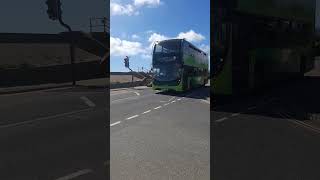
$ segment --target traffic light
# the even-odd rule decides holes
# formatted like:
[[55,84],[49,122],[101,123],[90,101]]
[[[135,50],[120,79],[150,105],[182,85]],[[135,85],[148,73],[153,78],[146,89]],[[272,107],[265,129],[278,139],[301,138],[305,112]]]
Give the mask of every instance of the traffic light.
[[129,68],[129,57],[127,55],[125,59],[124,58],[124,63],[126,68]]
[[48,7],[47,13],[50,19],[55,20],[59,19],[60,18],[62,13],[61,8],[61,4],[60,0],[47,0],[46,3]]

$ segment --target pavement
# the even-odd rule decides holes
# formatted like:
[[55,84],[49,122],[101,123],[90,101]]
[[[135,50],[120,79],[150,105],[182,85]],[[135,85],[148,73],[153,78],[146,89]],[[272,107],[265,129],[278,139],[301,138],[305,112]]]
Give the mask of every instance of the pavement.
[[0,101],[2,102],[0,106],[0,144],[0,179],[13,180],[23,179],[27,180],[66,179],[90,179],[94,180],[107,179],[108,175],[109,155],[109,109],[108,104],[109,98],[107,89],[101,88],[79,87],[67,87],[12,94],[6,94],[0,95]]
[[320,94],[320,77],[306,77],[302,80],[285,84],[281,87],[268,90],[259,96],[245,97],[232,102],[225,103],[217,101],[213,106],[213,110],[211,114],[213,121],[211,128],[212,137],[211,142],[213,149],[212,155],[213,161],[212,160],[213,179],[220,180],[246,179],[263,180],[277,179],[288,180],[298,180],[302,179],[315,180],[320,179],[320,175],[319,171],[320,167],[320,158],[319,154],[320,150],[320,110],[319,106]]
[[159,92],[146,87],[138,87],[111,91],[110,98],[110,112],[111,119],[110,124],[111,158],[110,162],[111,180],[127,180],[174,179],[188,180],[189,179],[206,180],[210,179],[210,150],[209,146],[210,126],[210,102],[205,100],[209,95],[209,87],[197,89],[183,94],[175,94]]

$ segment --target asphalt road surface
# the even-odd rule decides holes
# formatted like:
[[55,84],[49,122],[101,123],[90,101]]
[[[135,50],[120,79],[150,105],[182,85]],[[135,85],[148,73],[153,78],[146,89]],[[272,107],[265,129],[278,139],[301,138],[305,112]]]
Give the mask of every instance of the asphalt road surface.
[[306,77],[305,79],[289,84],[285,84],[281,87],[272,89],[263,94],[250,97],[244,97],[227,103],[220,99],[213,106],[211,113],[214,121],[211,133],[213,134],[211,141],[213,148],[213,179],[218,180],[237,180],[241,179],[268,180],[272,179],[291,180],[315,180],[320,179],[320,106],[320,77]]
[[111,116],[110,128],[111,134],[110,140],[111,146],[111,158],[110,162],[111,180],[162,180],[166,179],[183,180],[210,180],[210,150],[209,146],[210,134],[210,103],[208,99],[209,95],[209,87],[197,89],[183,94],[164,93],[155,91],[149,88],[141,88],[112,91],[110,96]]
[[76,87],[74,88],[65,88],[24,93],[7,95],[0,96],[0,169],[0,179],[7,180],[40,180],[55,179],[62,180],[75,179],[79,180],[84,179],[107,179],[108,175],[107,169],[109,156],[109,121],[108,93],[106,89],[91,89],[83,87]]

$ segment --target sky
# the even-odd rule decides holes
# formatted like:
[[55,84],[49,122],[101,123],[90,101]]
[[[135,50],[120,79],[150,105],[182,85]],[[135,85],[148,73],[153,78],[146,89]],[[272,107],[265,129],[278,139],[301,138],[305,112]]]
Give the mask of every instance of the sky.
[[123,57],[130,56],[130,67],[134,70],[142,69],[142,67],[146,70],[150,70],[151,66],[152,45],[156,41],[172,38],[184,38],[194,44],[194,45],[210,54],[210,0],[203,0],[199,1],[191,0],[111,0],[110,5],[110,49],[111,53],[110,60],[110,67],[112,72],[126,72],[129,70],[124,67]]
[[[0,23],[1,21],[0,33],[8,32],[15,33],[58,33],[67,30],[61,26],[59,22],[50,20],[46,12],[47,10],[46,0],[1,0]],[[109,8],[110,0],[61,0],[62,4],[62,9],[63,13],[62,16],[65,22],[71,26],[73,30],[89,32],[89,17],[98,17],[109,16],[110,10]]]

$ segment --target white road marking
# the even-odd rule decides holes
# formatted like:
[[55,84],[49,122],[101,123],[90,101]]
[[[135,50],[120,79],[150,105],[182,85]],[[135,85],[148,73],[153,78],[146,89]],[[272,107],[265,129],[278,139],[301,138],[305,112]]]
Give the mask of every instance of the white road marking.
[[151,112],[151,110],[149,110],[144,112],[141,114],[145,114]]
[[230,116],[232,117],[240,115],[240,113],[234,113]]
[[159,106],[154,108],[155,110],[158,109],[159,109],[163,106]]
[[127,94],[130,93],[134,93],[139,96],[140,96],[140,93],[139,93],[135,91],[123,90],[118,90],[121,92],[114,91],[116,92],[110,92],[111,97],[113,95]]
[[253,107],[249,107],[248,110],[252,110],[257,108],[257,106],[251,106]]
[[308,124],[298,120],[289,119],[291,118],[290,115],[289,115],[285,113],[280,113],[278,114],[287,120],[291,122],[301,126],[312,131],[317,132],[315,133],[320,133],[320,129]]
[[171,103],[165,103],[164,106],[166,106],[170,104]]
[[110,91],[110,94],[111,96],[114,95],[124,94],[131,93],[131,91],[125,90],[119,90],[119,92],[117,91]]
[[220,122],[224,121],[228,119],[229,118],[226,117],[216,120],[216,122]]
[[117,121],[117,122],[110,124],[110,127],[114,126],[121,123],[121,121]]
[[209,104],[210,104],[210,101],[202,99],[201,101],[206,103]]
[[173,97],[168,100],[166,101],[161,100],[160,102],[169,102],[175,98],[176,97]]
[[140,115],[136,115],[132,116],[128,118],[125,119],[128,120],[138,117]]
[[140,96],[140,93],[137,92],[133,92],[138,96]]
[[24,121],[22,122],[9,124],[5,125],[2,125],[1,124],[0,129],[3,128],[8,128],[18,126],[29,124],[30,124],[40,121],[47,120],[60,117],[66,116],[74,114],[88,111],[92,110],[91,108],[87,108],[87,109],[78,110],[65,113],[58,114],[50,116],[37,118],[32,120]]
[[55,180],[70,180],[78,177],[92,172],[92,170],[90,169],[84,169],[79,171],[78,171],[74,173],[72,173],[68,175],[61,177]]
[[173,101],[171,102],[174,103],[177,101],[175,100]]
[[96,105],[89,99],[85,96],[81,96],[83,97],[79,97],[90,107],[95,107]]
[[180,98],[178,99],[176,100],[179,101],[182,99]]

